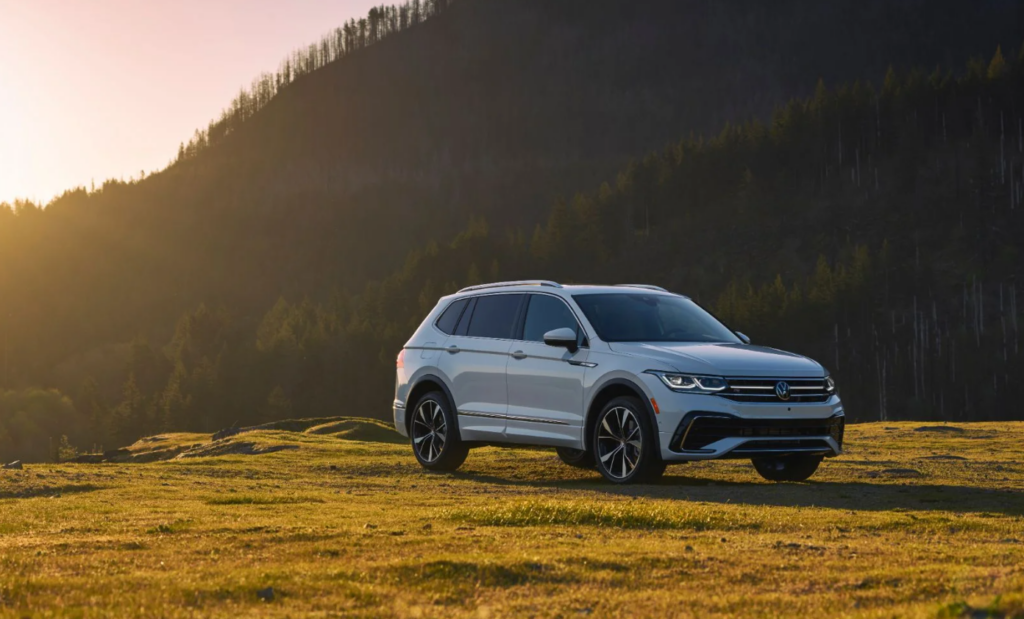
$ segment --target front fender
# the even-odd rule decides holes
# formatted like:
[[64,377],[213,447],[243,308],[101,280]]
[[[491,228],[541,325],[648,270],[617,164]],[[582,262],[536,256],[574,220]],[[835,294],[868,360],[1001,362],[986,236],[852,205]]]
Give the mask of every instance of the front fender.
[[584,449],[589,448],[591,421],[600,411],[596,404],[604,402],[609,390],[613,392],[623,392],[626,388],[639,398],[645,407],[653,429],[656,453],[660,454],[660,432],[658,416],[651,401],[653,397],[650,387],[635,375],[622,371],[615,371],[602,376],[584,389],[586,395],[583,440]]

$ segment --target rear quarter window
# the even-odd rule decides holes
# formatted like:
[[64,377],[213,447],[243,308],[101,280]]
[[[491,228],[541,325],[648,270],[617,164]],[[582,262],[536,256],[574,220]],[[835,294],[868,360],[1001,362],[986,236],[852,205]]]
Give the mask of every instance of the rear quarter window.
[[460,299],[451,303],[444,311],[434,324],[442,332],[448,335],[453,334],[459,319],[468,302],[468,299]]

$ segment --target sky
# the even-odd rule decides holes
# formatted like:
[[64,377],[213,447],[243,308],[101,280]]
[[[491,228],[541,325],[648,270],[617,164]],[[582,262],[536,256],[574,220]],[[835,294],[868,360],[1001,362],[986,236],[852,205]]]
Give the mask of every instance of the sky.
[[276,70],[281,60],[297,48],[306,46],[351,17],[360,17],[382,0],[0,0],[0,203],[23,197],[44,204],[66,189],[100,183],[109,178],[132,178],[164,168],[197,128],[204,127],[260,72]]

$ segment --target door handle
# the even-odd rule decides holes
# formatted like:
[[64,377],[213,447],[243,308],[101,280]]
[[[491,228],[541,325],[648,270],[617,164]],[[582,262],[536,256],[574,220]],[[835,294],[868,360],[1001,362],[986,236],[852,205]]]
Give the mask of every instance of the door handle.
[[526,353],[520,350],[521,351],[515,351],[511,353],[512,358],[519,360],[521,360],[527,358],[528,356]]
[[460,352],[462,350],[457,346],[453,345],[446,348],[447,352],[451,354],[455,354]]

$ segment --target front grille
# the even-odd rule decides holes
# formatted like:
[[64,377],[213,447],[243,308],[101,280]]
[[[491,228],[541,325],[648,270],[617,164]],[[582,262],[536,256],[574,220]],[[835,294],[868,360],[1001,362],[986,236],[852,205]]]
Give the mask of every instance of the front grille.
[[[762,403],[777,403],[781,402],[798,403],[818,403],[827,401],[832,394],[827,391],[825,379],[791,378],[727,378],[728,388],[717,395],[739,402]],[[789,399],[784,399],[777,394],[777,386],[783,382],[788,388]]]
[[825,419],[744,419],[719,413],[697,414],[688,419],[684,419],[677,431],[674,446],[677,450],[699,450],[720,440],[728,438],[755,438],[781,437],[792,438],[815,437],[832,437],[841,447],[844,430],[844,416],[838,415]]

